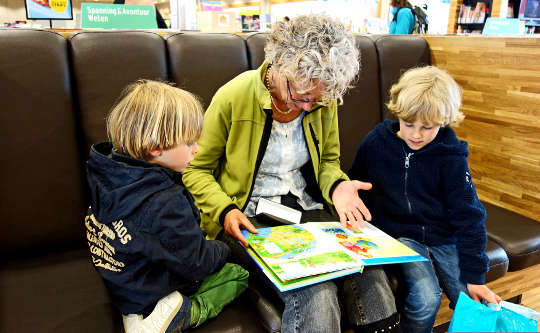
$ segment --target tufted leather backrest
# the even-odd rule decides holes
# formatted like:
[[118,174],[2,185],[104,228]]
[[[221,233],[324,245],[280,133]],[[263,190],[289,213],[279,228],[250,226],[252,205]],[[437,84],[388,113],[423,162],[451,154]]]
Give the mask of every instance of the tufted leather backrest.
[[420,36],[414,35],[381,35],[377,36],[370,36],[375,44],[379,61],[379,73],[381,90],[382,110],[384,118],[392,118],[386,106],[389,99],[389,92],[392,85],[396,83],[402,74],[408,69],[432,64],[431,63],[429,47],[425,39]]
[[250,34],[246,34],[244,37],[246,41],[247,48],[249,61],[251,69],[255,69],[259,67],[263,62],[265,57],[264,48],[267,39],[270,33],[252,33]]
[[160,35],[151,32],[141,31],[85,31],[73,34],[69,38],[71,52],[74,80],[77,88],[78,110],[80,117],[84,143],[84,157],[88,155],[89,147],[93,144],[107,139],[105,122],[106,116],[124,88],[129,84],[139,79],[168,80],[165,42]]
[[72,80],[70,76],[66,39],[55,32],[25,29],[0,29],[0,90],[3,96],[0,100],[0,148],[2,152],[0,164],[0,232],[3,236],[0,245],[1,254],[10,257],[30,252],[35,255],[48,253],[57,248],[71,248],[83,244],[83,235],[80,227],[84,212],[83,177],[79,163],[79,154],[76,137]]
[[176,33],[165,37],[168,51],[169,71],[171,80],[176,83],[178,87],[185,89],[200,97],[204,110],[208,106],[215,92],[224,84],[239,74],[249,69],[245,44],[242,38],[233,34],[205,33]]
[[371,40],[364,36],[356,35],[355,38],[356,45],[360,52],[360,72],[357,80],[354,85],[346,94],[343,99],[343,105],[339,106],[339,124],[341,151],[341,167],[346,172],[350,169],[359,145],[370,130],[374,128],[376,124],[382,120],[381,110],[380,87],[380,80],[378,70],[378,61],[375,46]]

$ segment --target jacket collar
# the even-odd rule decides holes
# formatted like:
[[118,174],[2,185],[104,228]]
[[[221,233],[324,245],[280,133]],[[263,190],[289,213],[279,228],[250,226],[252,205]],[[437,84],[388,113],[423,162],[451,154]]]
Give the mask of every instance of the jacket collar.
[[163,172],[176,182],[182,184],[182,174],[173,170],[164,167],[153,163],[138,159],[133,158],[129,156],[118,153],[113,147],[112,142],[102,142],[92,146],[91,149],[94,155],[94,159],[98,159],[101,158],[102,163],[105,163],[109,156],[113,162],[121,163],[126,166],[132,170],[140,170],[141,172],[145,169],[147,170],[151,169],[157,171]]
[[137,159],[118,153],[114,149],[110,149],[112,150],[111,156],[114,161],[120,162],[128,165],[132,167],[139,167],[147,169],[151,168],[157,171],[163,172],[171,178],[175,183],[183,185],[182,178],[182,174],[173,170],[169,169],[157,164]]

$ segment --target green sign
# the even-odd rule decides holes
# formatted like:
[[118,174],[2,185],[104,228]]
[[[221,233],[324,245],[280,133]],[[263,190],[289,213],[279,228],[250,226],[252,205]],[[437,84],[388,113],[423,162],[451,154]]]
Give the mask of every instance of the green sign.
[[82,3],[81,12],[81,28],[124,29],[157,29],[157,24],[155,10],[153,6],[124,5],[118,4],[106,4]]

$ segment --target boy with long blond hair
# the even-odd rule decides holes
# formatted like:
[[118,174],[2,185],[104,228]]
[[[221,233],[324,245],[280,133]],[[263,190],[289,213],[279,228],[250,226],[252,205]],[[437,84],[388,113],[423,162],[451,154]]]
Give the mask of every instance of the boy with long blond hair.
[[499,302],[500,298],[485,285],[484,275],[488,269],[488,259],[484,252],[487,240],[484,222],[487,213],[478,198],[469,172],[467,143],[458,139],[450,126],[459,124],[465,116],[460,112],[461,94],[459,86],[447,72],[432,66],[408,70],[391,89],[388,108],[399,121],[386,120],[369,133],[360,146],[350,173],[352,178],[373,183],[372,190],[366,191],[364,200],[372,213],[374,224],[430,260],[422,262],[401,264],[397,266],[401,283],[405,285],[406,295],[401,312],[401,327],[404,332],[431,332],[441,300],[441,287],[447,295],[453,308],[461,291],[478,301]]
[[202,131],[202,107],[195,97],[188,92],[160,82],[140,80],[126,88],[107,118],[107,131],[111,141],[92,145],[87,166],[87,174],[91,192],[91,202],[85,222],[92,261],[105,282],[113,303],[122,312],[125,332],[176,332],[202,324],[206,319],[214,317],[246,288],[248,273],[240,267],[226,262],[230,251],[226,244],[216,240],[206,240],[199,226],[200,220],[199,213],[182,181],[182,173],[198,151],[197,141]]

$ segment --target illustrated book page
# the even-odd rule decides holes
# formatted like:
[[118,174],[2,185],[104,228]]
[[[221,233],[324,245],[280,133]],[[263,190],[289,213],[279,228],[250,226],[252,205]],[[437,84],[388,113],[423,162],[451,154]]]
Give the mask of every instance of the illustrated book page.
[[296,225],[284,225],[258,229],[257,235],[245,232],[244,236],[253,250],[282,282],[303,277],[350,268],[357,266],[363,266],[363,262],[358,255],[348,250],[337,242],[332,241],[332,236],[319,227],[319,223],[307,223]]
[[366,266],[373,265],[391,264],[418,261],[425,261],[427,259],[389,235],[367,222],[365,222],[365,228],[359,229],[347,228],[343,228],[339,222],[316,222],[315,224],[341,246],[346,249],[358,255]]
[[[258,234],[251,234],[244,229],[243,233],[250,245],[248,253],[270,279],[279,288],[286,288],[289,281],[302,282],[301,286],[310,284],[362,271],[364,265],[373,265],[421,261],[426,259],[385,233],[368,223],[361,229],[343,228],[339,222],[310,222],[296,225],[285,225],[258,229]],[[315,281],[314,277],[321,279],[320,275],[326,275],[319,281]]]

